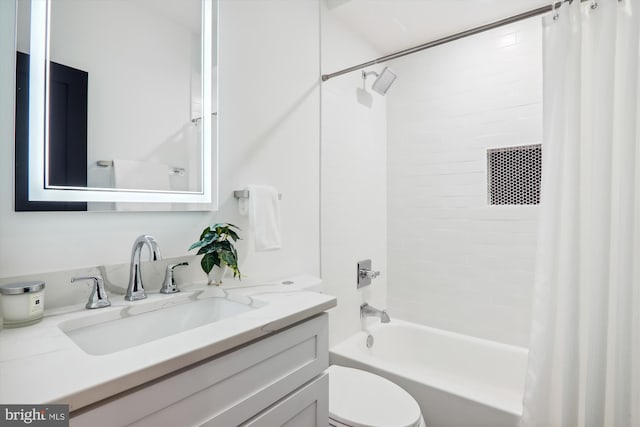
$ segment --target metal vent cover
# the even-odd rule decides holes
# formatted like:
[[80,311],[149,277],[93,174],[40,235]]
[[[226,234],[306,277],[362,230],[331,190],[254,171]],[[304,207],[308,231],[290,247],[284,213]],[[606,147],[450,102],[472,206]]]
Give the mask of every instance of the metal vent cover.
[[528,205],[539,204],[540,198],[540,188],[542,164],[542,149],[541,144],[507,147],[487,150],[487,176],[488,204],[493,205]]

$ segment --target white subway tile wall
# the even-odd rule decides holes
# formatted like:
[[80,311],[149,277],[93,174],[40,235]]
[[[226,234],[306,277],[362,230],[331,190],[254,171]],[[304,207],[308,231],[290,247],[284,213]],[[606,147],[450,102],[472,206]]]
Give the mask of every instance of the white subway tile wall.
[[487,149],[542,143],[542,55],[540,18],[529,20],[437,47],[399,60],[390,65],[399,77],[387,95],[388,253],[388,301],[392,315],[427,325],[512,344],[527,345],[535,255],[538,208],[534,206],[490,206],[487,197]]

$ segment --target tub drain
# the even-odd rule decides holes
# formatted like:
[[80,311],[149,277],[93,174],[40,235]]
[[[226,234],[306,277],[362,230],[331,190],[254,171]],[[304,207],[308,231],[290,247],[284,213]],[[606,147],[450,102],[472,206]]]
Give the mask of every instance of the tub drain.
[[369,334],[366,339],[366,346],[367,348],[371,348],[373,346],[374,342],[374,337],[370,334]]

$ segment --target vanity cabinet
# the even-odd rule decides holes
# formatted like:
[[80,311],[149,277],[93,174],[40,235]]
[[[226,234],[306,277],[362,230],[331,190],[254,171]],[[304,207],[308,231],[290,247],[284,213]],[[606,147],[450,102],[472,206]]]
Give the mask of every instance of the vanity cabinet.
[[78,411],[71,413],[70,425],[76,427],[125,426],[191,426],[226,427],[242,425],[255,427],[294,426],[326,426],[328,422],[328,376],[324,372],[328,365],[328,315],[324,313],[315,317],[229,351],[181,369],[169,375]]

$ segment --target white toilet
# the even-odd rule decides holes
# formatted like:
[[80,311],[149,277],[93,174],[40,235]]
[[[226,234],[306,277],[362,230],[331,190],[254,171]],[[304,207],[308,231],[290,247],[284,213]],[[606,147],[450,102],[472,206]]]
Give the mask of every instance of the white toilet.
[[406,427],[426,427],[419,405],[409,393],[394,383],[382,377],[362,370],[333,365],[328,368],[329,378],[329,425],[335,427],[378,427],[383,426]]

